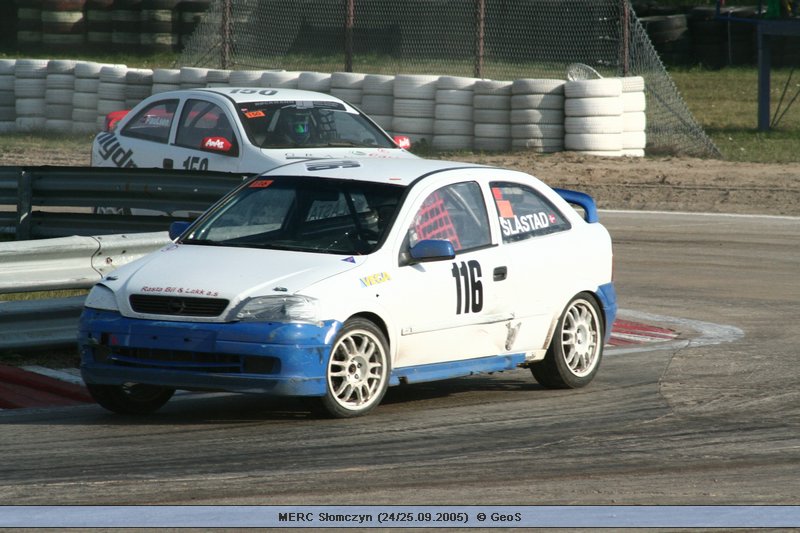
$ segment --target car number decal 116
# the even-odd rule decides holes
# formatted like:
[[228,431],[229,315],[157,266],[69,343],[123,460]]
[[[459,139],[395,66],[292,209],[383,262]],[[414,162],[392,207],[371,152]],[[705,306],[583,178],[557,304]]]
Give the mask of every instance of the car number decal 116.
[[456,287],[456,314],[478,313],[482,310],[483,304],[483,285],[480,279],[482,274],[481,267],[478,261],[474,260],[465,262],[453,263],[451,271],[452,275],[455,279]]

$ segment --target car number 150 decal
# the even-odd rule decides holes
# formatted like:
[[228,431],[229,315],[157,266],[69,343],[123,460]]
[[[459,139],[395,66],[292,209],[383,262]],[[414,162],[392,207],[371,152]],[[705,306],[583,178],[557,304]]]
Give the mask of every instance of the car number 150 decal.
[[189,156],[182,164],[183,168],[187,170],[199,170],[204,171],[208,170],[209,163],[208,158],[202,158],[198,156]]
[[456,314],[478,313],[482,310],[483,304],[483,285],[480,279],[482,274],[480,264],[476,260],[471,260],[467,262],[453,263],[451,271],[456,283],[456,293],[457,299]]

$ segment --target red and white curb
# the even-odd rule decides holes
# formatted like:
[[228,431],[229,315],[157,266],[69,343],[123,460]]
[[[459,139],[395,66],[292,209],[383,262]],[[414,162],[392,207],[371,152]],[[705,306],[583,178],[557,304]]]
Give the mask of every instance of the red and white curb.
[[[736,341],[744,335],[743,331],[736,327],[626,310],[620,310],[617,320],[613,324],[611,335],[605,350],[605,355],[614,355],[709,345]],[[6,409],[79,405],[93,402],[81,379],[78,369],[52,369],[39,366],[11,367],[0,364],[0,410]]]

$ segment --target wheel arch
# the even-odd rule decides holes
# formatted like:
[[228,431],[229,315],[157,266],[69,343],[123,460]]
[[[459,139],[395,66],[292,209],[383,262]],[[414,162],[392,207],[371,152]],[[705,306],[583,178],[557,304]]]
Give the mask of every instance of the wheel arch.
[[606,337],[607,330],[608,326],[606,322],[606,317],[603,311],[603,303],[596,290],[585,289],[575,293],[567,299],[565,303],[556,310],[552,319],[544,344],[543,349],[548,349],[552,342],[558,322],[567,306],[572,300],[581,295],[586,295],[591,298],[593,302],[599,311],[598,316],[601,322],[603,330],[603,337]]

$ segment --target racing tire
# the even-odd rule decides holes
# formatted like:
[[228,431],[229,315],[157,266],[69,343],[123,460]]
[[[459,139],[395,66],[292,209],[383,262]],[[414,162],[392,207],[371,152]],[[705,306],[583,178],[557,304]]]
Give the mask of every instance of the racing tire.
[[155,412],[170,400],[174,393],[174,389],[158,386],[132,383],[123,385],[109,385],[87,384],[87,388],[91,396],[99,405],[108,410],[119,414],[134,415],[145,415]]
[[562,80],[544,79],[519,79],[512,82],[512,94],[516,95],[525,94],[555,94],[564,95],[564,86],[566,82]]
[[590,383],[598,371],[602,357],[604,340],[604,325],[599,308],[593,296],[587,293],[580,293],[569,302],[558,321],[549,347],[543,360],[531,365],[530,369],[537,382],[547,388],[556,389],[570,389],[584,387]]
[[326,395],[321,398],[321,405],[325,412],[335,418],[348,418],[365,415],[377,406],[383,398],[388,387],[391,370],[388,342],[383,332],[371,321],[361,318],[347,320],[333,344],[325,369]]

